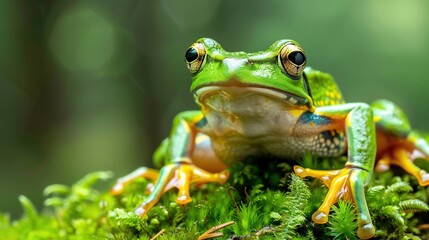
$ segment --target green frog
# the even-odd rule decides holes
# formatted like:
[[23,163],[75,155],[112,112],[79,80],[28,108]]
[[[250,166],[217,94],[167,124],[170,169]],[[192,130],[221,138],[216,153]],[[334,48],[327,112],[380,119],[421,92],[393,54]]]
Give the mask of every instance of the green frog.
[[361,103],[346,103],[336,83],[330,75],[305,66],[308,60],[301,46],[295,41],[286,39],[277,41],[265,51],[252,53],[240,52],[227,52],[214,40],[207,38],[200,38],[185,52],[185,61],[192,77],[190,90],[201,110],[181,112],[175,117],[169,137],[164,140],[154,154],[154,162],[161,167],[159,171],[143,167],[124,177],[120,178],[111,190],[112,194],[120,194],[125,186],[137,178],[146,178],[152,180],[155,184],[148,197],[134,212],[143,217],[159,200],[163,193],[174,187],[178,189],[177,203],[184,205],[192,201],[189,192],[190,185],[210,182],[225,183],[229,176],[228,167],[250,156],[273,156],[286,159],[300,158],[305,154],[323,157],[347,155],[348,159],[343,169],[331,170],[314,170],[294,165],[294,172],[301,177],[313,177],[319,179],[330,189],[320,207],[311,217],[316,224],[326,224],[331,206],[341,198],[352,201],[357,208],[358,224],[358,236],[363,239],[374,237],[375,231],[365,199],[364,188],[368,183],[374,170],[387,170],[391,164],[399,166],[416,178],[421,186],[429,186],[429,174],[415,165],[413,161],[417,158],[429,159],[429,145],[417,132],[413,131],[403,111],[395,104],[386,100],[379,100],[371,104]]

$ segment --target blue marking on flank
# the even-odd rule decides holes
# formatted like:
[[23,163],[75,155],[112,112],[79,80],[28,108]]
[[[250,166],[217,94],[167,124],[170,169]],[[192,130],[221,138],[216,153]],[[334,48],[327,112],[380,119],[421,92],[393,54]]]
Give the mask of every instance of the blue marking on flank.
[[200,129],[204,127],[207,125],[207,120],[204,116],[201,120],[196,123],[195,127],[199,129]]
[[305,124],[309,124],[312,122],[316,125],[326,125],[331,123],[331,119],[309,112],[306,112],[302,114],[299,119],[299,122]]

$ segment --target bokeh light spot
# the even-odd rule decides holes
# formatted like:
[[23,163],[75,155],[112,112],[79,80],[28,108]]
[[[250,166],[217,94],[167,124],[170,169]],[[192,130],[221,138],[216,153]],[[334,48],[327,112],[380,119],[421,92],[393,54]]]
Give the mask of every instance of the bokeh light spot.
[[201,1],[187,0],[183,1],[169,0],[161,0],[162,4],[165,11],[178,26],[189,29],[203,26],[214,17],[221,1],[217,0],[207,0]]
[[[427,23],[427,12],[419,1],[406,1],[394,0],[388,3],[387,5],[385,1],[370,1],[367,7],[367,13],[366,23],[370,28],[374,36],[375,40],[380,41],[377,45],[388,53],[396,54],[399,49],[406,50],[417,54],[421,53],[421,49],[426,45],[426,39],[423,37],[413,37],[416,36],[425,36],[428,32]],[[390,38],[390,40],[386,42],[385,38]],[[412,44],[410,41],[412,38]]]
[[52,30],[49,41],[51,51],[58,61],[70,70],[97,70],[111,58],[115,50],[115,32],[113,27],[105,18],[95,11],[87,8],[78,8],[67,12],[59,17]]

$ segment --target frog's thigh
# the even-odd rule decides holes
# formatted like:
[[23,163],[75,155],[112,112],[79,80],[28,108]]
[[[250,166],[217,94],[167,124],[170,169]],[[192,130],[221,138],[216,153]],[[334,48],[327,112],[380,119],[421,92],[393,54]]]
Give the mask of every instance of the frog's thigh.
[[194,148],[191,154],[191,158],[194,165],[209,172],[213,173],[217,173],[222,171],[226,169],[226,165],[221,161],[219,159],[214,151],[212,147],[212,143],[210,137],[205,134],[200,132],[196,135]]
[[399,137],[405,137],[411,132],[411,127],[407,118],[405,114],[402,109],[392,102],[387,100],[377,100],[370,105],[372,109],[374,117],[374,121],[377,127],[378,128],[387,133],[392,134]]

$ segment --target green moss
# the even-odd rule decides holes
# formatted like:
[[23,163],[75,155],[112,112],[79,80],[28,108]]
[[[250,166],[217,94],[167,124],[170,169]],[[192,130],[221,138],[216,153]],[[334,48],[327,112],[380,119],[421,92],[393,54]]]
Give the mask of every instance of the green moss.
[[339,201],[338,206],[333,206],[332,209],[333,212],[332,217],[329,222],[328,230],[328,235],[336,239],[347,239],[352,240],[359,239],[356,237],[356,233],[358,225],[354,207],[350,203],[342,201]]
[[[72,186],[56,185],[48,186],[44,192],[46,199],[44,209],[38,212],[29,199],[23,196],[18,197],[25,214],[19,219],[12,221],[6,213],[0,213],[0,239],[150,239],[161,231],[165,232],[156,239],[196,239],[210,228],[235,220],[235,224],[218,229],[224,236],[218,239],[226,239],[235,236],[239,239],[357,239],[356,234],[357,225],[354,205],[341,201],[332,208],[328,225],[316,225],[311,220],[311,215],[321,204],[327,191],[318,180],[310,179],[303,180],[293,174],[290,165],[270,159],[271,164],[260,166],[252,162],[238,164],[231,169],[232,176],[226,185],[209,184],[192,188],[191,195],[194,201],[183,207],[175,203],[175,190],[165,194],[157,205],[148,213],[148,217],[141,218],[131,211],[145,199],[144,190],[148,182],[142,179],[126,187],[124,193],[116,197],[109,195],[107,189],[99,190],[93,184],[108,180],[114,182],[110,172],[97,172],[89,174]],[[371,214],[377,229],[376,238],[387,239],[414,239],[427,237],[429,233],[422,230],[428,221],[428,190],[418,186],[415,180],[408,175],[395,175],[391,173],[376,174],[367,189],[366,195]],[[318,168],[340,168],[345,159],[316,159],[306,156],[300,163],[307,167]]]

